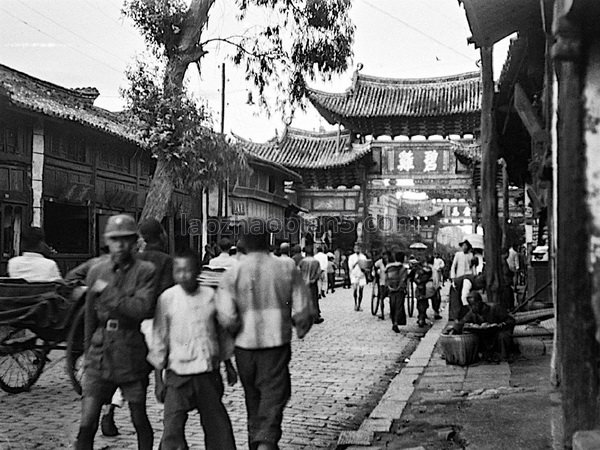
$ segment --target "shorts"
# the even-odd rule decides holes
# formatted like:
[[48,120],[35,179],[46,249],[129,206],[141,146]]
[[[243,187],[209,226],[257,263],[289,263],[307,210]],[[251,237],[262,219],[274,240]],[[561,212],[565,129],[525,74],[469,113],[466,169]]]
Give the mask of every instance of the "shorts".
[[362,287],[366,286],[367,282],[366,278],[364,277],[356,278],[358,277],[351,277],[351,284],[354,285],[359,285],[357,286]]
[[111,399],[117,388],[121,388],[123,399],[130,403],[144,404],[146,401],[147,390],[149,383],[149,377],[142,379],[124,383],[116,383],[110,380],[103,379],[94,374],[84,373],[82,381],[82,397],[90,397],[99,398],[103,404],[107,404],[111,403]]

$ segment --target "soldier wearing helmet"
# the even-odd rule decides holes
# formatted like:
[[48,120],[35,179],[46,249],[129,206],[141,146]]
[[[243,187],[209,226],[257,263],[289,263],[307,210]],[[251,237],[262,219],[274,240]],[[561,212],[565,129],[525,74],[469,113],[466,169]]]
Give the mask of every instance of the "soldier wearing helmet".
[[92,449],[102,405],[109,402],[115,389],[120,386],[124,399],[128,402],[140,449],[151,449],[153,444],[153,433],[146,411],[146,391],[149,382],[148,378],[151,368],[146,360],[148,350],[140,326],[142,321],[153,317],[156,302],[154,277],[156,272],[152,263],[134,257],[138,236],[136,221],[129,215],[116,215],[109,218],[104,234],[110,257],[99,262],[90,269],[86,279],[87,291],[85,310],[85,364],[82,385],[82,416],[76,444],[76,449]]

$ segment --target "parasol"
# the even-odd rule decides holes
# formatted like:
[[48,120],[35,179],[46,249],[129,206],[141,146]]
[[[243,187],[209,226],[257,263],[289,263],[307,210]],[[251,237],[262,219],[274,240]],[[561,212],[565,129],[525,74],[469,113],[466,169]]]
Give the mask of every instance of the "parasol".
[[428,248],[426,244],[419,242],[417,242],[412,244],[408,247],[411,249],[426,249]]

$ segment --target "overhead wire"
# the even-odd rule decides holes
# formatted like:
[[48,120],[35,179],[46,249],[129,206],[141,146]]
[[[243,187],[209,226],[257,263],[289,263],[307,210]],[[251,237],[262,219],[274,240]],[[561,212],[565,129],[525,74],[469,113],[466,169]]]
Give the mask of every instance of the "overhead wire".
[[99,59],[94,57],[71,44],[55,37],[48,33],[40,29],[28,22],[17,16],[8,10],[0,6],[0,9],[10,16],[29,27],[46,36],[66,46],[88,58],[97,62],[122,75],[123,71]]
[[431,0],[422,0],[422,4],[431,11],[438,15],[438,16],[443,17],[463,30],[468,30],[468,24],[465,19],[465,22],[460,22],[444,13],[430,3]]
[[112,52],[107,50],[99,45],[95,43],[75,32],[69,29],[63,25],[25,3],[21,0],[17,1],[30,10],[52,23],[66,31],[77,37],[83,41],[90,44],[107,54],[122,61],[125,65],[130,63],[124,59],[120,56]]
[[121,27],[124,25],[121,23],[113,17],[107,14],[104,10],[99,7],[94,3],[87,0],[83,0],[83,3],[87,4],[89,6],[98,11],[107,18]]
[[363,3],[372,8],[394,20],[402,24],[409,29],[425,37],[441,46],[466,59],[473,63],[474,57],[466,55],[466,54],[459,51],[434,37],[416,27],[383,9],[373,4],[367,0],[362,0]]

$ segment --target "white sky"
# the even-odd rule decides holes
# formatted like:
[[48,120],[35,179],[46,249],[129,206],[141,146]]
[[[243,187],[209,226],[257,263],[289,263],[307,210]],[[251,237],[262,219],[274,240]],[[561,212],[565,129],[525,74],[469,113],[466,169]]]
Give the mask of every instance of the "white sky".
[[[0,5],[0,63],[45,80],[68,87],[96,86],[101,94],[95,104],[113,110],[119,110],[123,106],[117,90],[125,84],[124,72],[134,56],[142,52],[146,46],[139,34],[120,13],[121,0],[1,0]],[[480,52],[466,42],[470,33],[464,12],[456,0],[353,0],[351,16],[356,26],[354,59],[349,72],[328,83],[313,83],[314,87],[333,92],[341,92],[350,86],[353,71],[358,63],[363,63],[362,73],[372,75],[401,78],[441,76],[476,70]],[[270,118],[256,106],[247,105],[248,93],[253,87],[244,81],[242,72],[235,69],[232,62],[226,59],[230,50],[224,45],[209,47],[210,53],[202,61],[202,76],[194,68],[188,72],[190,85],[198,96],[205,98],[213,112],[216,127],[220,120],[221,62],[226,61],[227,72],[225,130],[260,142],[275,136],[275,129],[282,130],[283,124],[277,116]],[[228,34],[240,30],[235,18],[235,0],[217,0],[211,14],[208,31],[211,35]],[[313,130],[330,127],[310,105],[306,114],[297,113],[291,126]],[[508,43],[503,42],[495,47],[495,77],[499,76]],[[253,15],[250,20],[260,20],[261,15]]]

